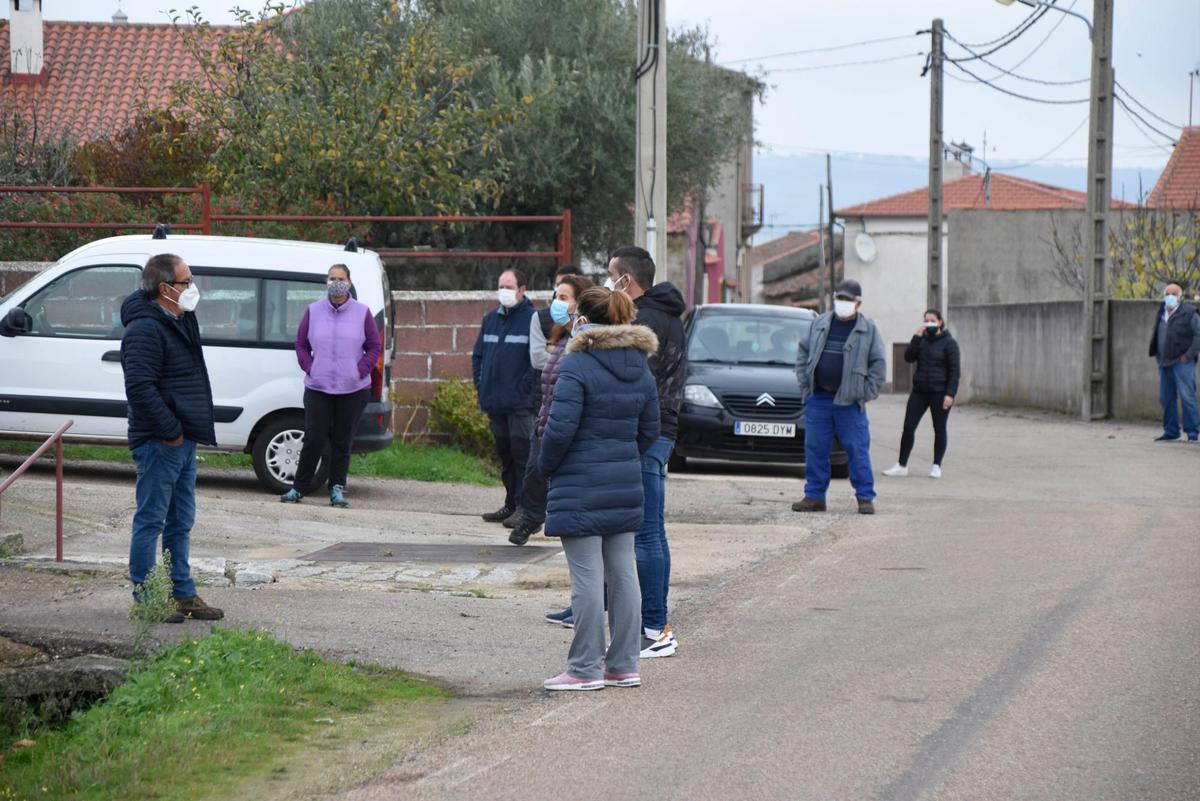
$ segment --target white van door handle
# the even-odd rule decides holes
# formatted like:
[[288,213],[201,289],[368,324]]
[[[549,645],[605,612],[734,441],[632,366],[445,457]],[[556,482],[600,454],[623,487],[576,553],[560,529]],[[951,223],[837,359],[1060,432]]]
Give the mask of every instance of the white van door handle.
[[103,354],[101,360],[105,362],[121,362],[121,352],[118,350],[112,350]]

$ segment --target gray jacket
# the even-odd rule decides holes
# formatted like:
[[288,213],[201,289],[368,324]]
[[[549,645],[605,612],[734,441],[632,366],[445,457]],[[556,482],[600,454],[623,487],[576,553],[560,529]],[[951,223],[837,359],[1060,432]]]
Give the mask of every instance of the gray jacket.
[[[845,345],[842,381],[833,402],[838,405],[858,404],[860,408],[878,396],[886,378],[886,351],[877,326],[860,312]],[[796,371],[802,397],[806,399],[813,393],[815,371],[829,334],[833,313],[828,312],[817,317],[809,329],[808,336],[800,340]]]

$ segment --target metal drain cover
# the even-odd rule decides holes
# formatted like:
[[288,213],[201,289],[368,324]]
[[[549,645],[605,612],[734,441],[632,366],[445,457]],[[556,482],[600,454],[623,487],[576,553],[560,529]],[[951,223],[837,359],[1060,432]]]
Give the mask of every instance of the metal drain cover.
[[552,546],[527,546],[466,544],[430,544],[342,542],[300,558],[304,560],[385,563],[501,563],[530,564],[539,562],[561,552],[561,548]]

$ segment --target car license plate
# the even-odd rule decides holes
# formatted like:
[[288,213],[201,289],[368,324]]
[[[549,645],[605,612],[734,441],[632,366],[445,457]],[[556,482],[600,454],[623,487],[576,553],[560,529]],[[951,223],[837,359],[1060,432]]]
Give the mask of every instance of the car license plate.
[[735,435],[787,438],[795,437],[795,423],[760,422],[744,421],[735,421],[734,430]]

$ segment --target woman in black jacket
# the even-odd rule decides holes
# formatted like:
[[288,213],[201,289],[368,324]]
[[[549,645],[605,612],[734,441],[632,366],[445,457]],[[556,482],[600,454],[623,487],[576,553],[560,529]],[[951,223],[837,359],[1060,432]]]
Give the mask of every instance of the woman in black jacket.
[[907,463],[913,447],[915,431],[927,408],[931,412],[935,435],[933,464],[929,474],[931,478],[941,478],[941,464],[947,448],[947,419],[957,393],[960,376],[960,354],[958,344],[946,329],[944,319],[937,309],[925,311],[924,320],[906,349],[904,361],[917,364],[913,379],[913,389],[909,396],[900,447],[898,463],[883,472],[888,476],[906,476],[908,472]]

